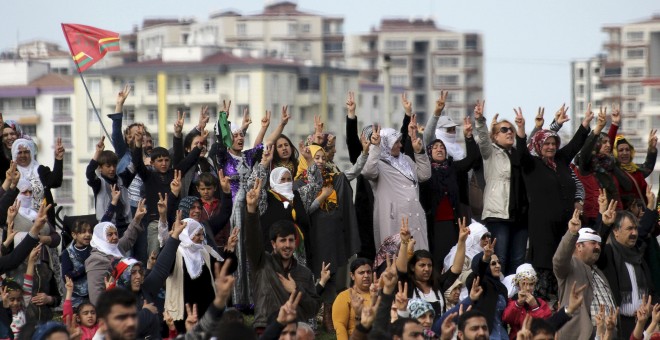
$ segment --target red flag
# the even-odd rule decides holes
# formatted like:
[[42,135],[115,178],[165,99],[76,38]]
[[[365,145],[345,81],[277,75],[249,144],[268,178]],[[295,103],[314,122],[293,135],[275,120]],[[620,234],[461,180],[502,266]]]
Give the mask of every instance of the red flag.
[[119,40],[119,34],[114,32],[109,31],[89,26],[76,24],[66,24],[62,23],[62,28],[73,58],[80,72],[82,73],[105,56],[108,51],[120,51]]

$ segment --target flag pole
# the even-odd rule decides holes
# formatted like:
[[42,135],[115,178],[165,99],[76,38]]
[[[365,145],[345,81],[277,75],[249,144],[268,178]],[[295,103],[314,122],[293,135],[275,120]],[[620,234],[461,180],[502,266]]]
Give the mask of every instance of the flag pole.
[[95,105],[90,93],[83,76],[78,65],[74,62],[78,70],[79,75],[85,90],[90,101],[92,105],[93,109],[106,136],[111,142],[112,144],[112,139],[103,123],[103,122],[99,113]]

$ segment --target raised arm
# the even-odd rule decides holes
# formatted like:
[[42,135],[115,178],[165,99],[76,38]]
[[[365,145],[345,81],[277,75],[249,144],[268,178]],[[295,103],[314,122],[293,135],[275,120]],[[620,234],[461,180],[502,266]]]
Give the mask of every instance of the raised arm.
[[248,238],[245,240],[248,259],[254,266],[255,271],[263,266],[265,247],[263,239],[258,210],[258,203],[260,196],[261,179],[256,179],[254,186],[246,194],[246,198],[247,212],[242,228],[247,228],[241,234]]
[[112,119],[112,144],[119,159],[121,159],[128,150],[128,146],[124,138],[122,131],[123,107],[125,101],[130,93],[132,88],[129,84],[125,84],[124,88],[119,92],[117,96],[115,109],[114,113],[108,117]]
[[613,105],[612,108],[611,118],[611,122],[610,127],[608,131],[608,137],[610,141],[610,144],[613,148],[616,138],[621,119],[621,113],[618,105]]
[[435,138],[435,131],[439,117],[440,117],[443,110],[444,110],[448,94],[448,91],[441,91],[439,97],[436,101],[433,117],[432,115],[427,121],[423,135],[423,141],[424,145],[430,144]]
[[367,161],[362,171],[362,175],[369,180],[377,180],[379,173],[378,165],[380,161],[381,146],[380,145],[380,126],[374,124],[372,135],[370,140],[372,145],[368,157]]
[[580,216],[581,210],[575,209],[571,219],[568,224],[568,229],[566,233],[562,238],[552,259],[553,265],[553,271],[556,277],[560,279],[565,279],[570,273],[572,269],[571,264],[572,257],[578,236],[578,232],[581,227]]
[[370,143],[368,139],[362,134],[360,138],[361,145],[362,149],[362,152],[358,158],[354,161],[354,165],[350,168],[343,173],[350,182],[360,174],[366,163],[368,158]]
[[458,219],[459,229],[459,236],[457,246],[457,250],[454,259],[454,261],[450,269],[452,273],[459,275],[462,272],[465,260],[466,244],[466,240],[470,232],[469,228],[467,226],[465,217]]
[[[411,136],[412,144],[414,152],[414,157],[417,177],[419,182],[423,182],[431,178],[431,174],[432,174],[430,161],[427,153],[426,153],[422,144],[422,140],[419,138],[416,128]],[[413,132],[413,130],[410,131]]]
[[[478,100],[475,106],[473,116],[474,114],[475,126],[477,132],[479,149],[483,159],[486,160],[491,157],[492,151],[491,140],[486,120],[484,116],[483,117],[483,112],[485,101],[480,101]],[[496,121],[498,114],[495,114],[494,120]]]
[[349,92],[347,97],[346,104],[347,112],[346,127],[346,142],[348,150],[350,162],[355,163],[360,155],[361,145],[358,132],[358,123],[357,118],[355,113],[356,105],[355,101],[354,92]]
[[[277,140],[282,133],[289,120],[291,116],[288,113],[288,106],[283,106],[281,113],[281,118],[280,122],[272,133],[268,136],[266,140],[266,144],[270,143],[271,144],[275,145]],[[268,111],[268,119],[270,119],[270,111]],[[263,118],[262,123],[263,125]]]

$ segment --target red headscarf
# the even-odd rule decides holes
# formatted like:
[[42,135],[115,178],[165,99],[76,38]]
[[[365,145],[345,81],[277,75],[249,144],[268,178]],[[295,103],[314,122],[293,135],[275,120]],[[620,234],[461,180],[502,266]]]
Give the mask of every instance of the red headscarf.
[[533,136],[531,141],[528,145],[528,148],[531,155],[541,158],[547,166],[556,172],[556,164],[553,158],[549,158],[543,157],[541,152],[543,145],[548,138],[553,137],[556,139],[556,148],[559,149],[560,147],[560,139],[556,132],[551,130],[547,130],[543,129],[536,132]]

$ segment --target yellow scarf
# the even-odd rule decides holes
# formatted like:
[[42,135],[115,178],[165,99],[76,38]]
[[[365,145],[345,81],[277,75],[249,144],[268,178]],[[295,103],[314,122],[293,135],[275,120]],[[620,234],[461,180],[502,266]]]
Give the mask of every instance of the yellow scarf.
[[[338,205],[337,200],[337,192],[333,189],[332,193],[320,204],[320,208],[325,211],[328,211],[336,209]],[[325,169],[321,169],[323,176],[323,187],[328,186],[333,187],[333,175],[334,175],[324,168]],[[318,152],[322,152],[325,156],[325,150],[321,146],[315,145],[310,145],[309,147],[312,157],[316,156]],[[317,197],[321,195],[320,191]]]
[[619,163],[620,167],[625,171],[629,173],[633,173],[638,171],[638,166],[634,162],[635,150],[632,144],[627,141],[623,135],[617,135],[615,138],[614,144],[612,149],[614,158],[618,160],[618,155],[617,146],[622,143],[629,145],[631,152],[630,158],[630,162],[626,164]]

